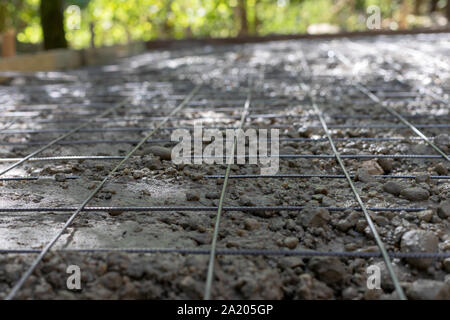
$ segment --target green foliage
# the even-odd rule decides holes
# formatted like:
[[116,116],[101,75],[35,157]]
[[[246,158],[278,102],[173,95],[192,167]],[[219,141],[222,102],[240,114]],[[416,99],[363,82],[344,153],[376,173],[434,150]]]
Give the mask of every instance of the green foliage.
[[[91,26],[95,37],[95,45],[99,46],[126,43],[132,41],[172,38],[199,37],[232,37],[238,35],[240,26],[239,18],[237,13],[239,0],[65,0],[65,6],[76,5],[82,9],[80,28],[75,30],[66,27],[66,36],[71,46],[75,48],[89,47],[91,40]],[[401,1],[381,0],[246,0],[246,13],[250,33],[258,35],[296,33],[305,33],[311,24],[328,23],[337,26],[343,31],[366,30],[366,8],[370,5],[380,6],[382,18],[394,18],[402,12]],[[7,4],[10,19],[8,23],[16,28],[19,41],[36,43],[42,41],[38,10],[40,0],[0,0],[0,4]],[[407,0],[410,7],[414,8],[414,0]],[[0,28],[2,22],[0,5]],[[68,12],[65,20],[69,20]]]
[[11,28],[15,29],[18,36],[19,41],[36,43],[42,41],[42,35],[40,27],[40,22],[38,10],[40,0],[0,0],[0,31]]
[[76,5],[82,9],[86,8],[90,1],[91,0],[65,0],[64,3],[66,7],[70,6],[71,5]]

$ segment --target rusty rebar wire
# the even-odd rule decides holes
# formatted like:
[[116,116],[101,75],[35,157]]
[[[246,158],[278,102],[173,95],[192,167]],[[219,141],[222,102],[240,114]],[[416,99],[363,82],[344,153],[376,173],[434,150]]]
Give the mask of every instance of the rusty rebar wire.
[[[244,175],[230,175],[228,179],[253,179],[266,178],[283,179],[310,178],[314,178],[339,179],[346,178],[346,175],[334,174],[276,174],[272,175],[258,174],[246,174]],[[370,175],[374,178],[385,179],[416,179],[420,176],[414,175]],[[443,175],[441,176],[428,176],[429,178],[434,180],[445,179],[450,179],[450,176]],[[203,178],[210,179],[221,179],[225,177],[222,175],[207,175]],[[354,174],[349,174],[352,179],[357,176]]]
[[[182,211],[187,212],[205,212],[218,211],[218,207],[214,206],[131,206],[104,206],[88,207],[86,206],[80,211],[89,212],[172,212]],[[271,212],[290,211],[301,211],[308,206],[223,206],[221,211],[240,211],[244,212],[267,211]],[[72,212],[77,210],[77,207],[69,206],[63,206],[59,207],[6,207],[0,208],[0,213],[31,213],[64,212]],[[426,210],[428,209],[425,207],[410,208],[408,207],[368,207],[367,209],[374,212],[418,212]],[[320,206],[311,208],[326,209],[329,211],[345,211],[350,210],[357,211],[361,211],[361,207],[333,207]]]
[[[166,115],[162,114],[158,115],[135,117],[97,118],[92,122],[101,123],[134,122],[140,122],[162,120]],[[37,120],[35,115],[29,117],[34,124],[38,123],[49,124],[84,123],[84,117],[98,117],[100,113],[90,113],[88,114],[79,114],[77,118],[69,118],[54,120],[46,120],[48,119]],[[292,118],[309,119],[314,118],[314,115],[308,114],[304,115],[298,114],[263,113],[265,114],[249,114],[248,119],[273,119]],[[341,119],[394,119],[397,118],[391,115],[370,116],[366,116],[346,114],[338,114],[334,115],[329,115],[330,118]],[[422,119],[427,117],[435,119],[445,119],[450,118],[450,115],[444,114],[437,115],[425,114],[416,114],[410,115],[402,114],[403,118]],[[10,112],[6,113],[0,114],[0,118],[12,118],[19,117],[22,123],[28,117],[24,116],[23,112]],[[239,115],[222,115],[211,118],[217,121],[239,119]],[[193,120],[192,118],[182,117],[174,117],[170,120],[187,121]],[[199,110],[198,112],[219,112],[213,108],[209,109],[204,108],[203,110]],[[57,113],[58,116],[73,116],[78,114],[70,113]],[[196,120],[206,119],[211,120],[209,116],[196,118]],[[134,112],[137,114],[141,114],[152,113],[150,112],[143,112],[145,113]],[[234,107],[232,111],[237,111]]]
[[[0,181],[26,181],[41,180],[45,180],[52,181],[50,180],[56,181],[55,178],[55,176],[23,176],[21,177],[0,177]],[[78,176],[64,176],[64,179],[69,180],[75,180],[81,178]]]
[[[154,129],[153,127],[111,127],[109,128],[93,128],[77,130],[78,133],[114,132],[141,132],[150,131]],[[406,125],[389,125],[367,124],[365,125],[330,125],[328,129],[407,129],[410,127]],[[66,129],[11,129],[0,131],[0,134],[4,135],[21,134],[31,134],[54,133],[69,133],[74,130]],[[290,124],[286,124],[274,125],[269,127],[265,126],[253,126],[254,129],[287,129],[292,128],[292,125],[298,125],[301,123],[294,123]],[[414,126],[417,128],[427,128],[431,129],[450,128],[450,124],[420,124]],[[166,127],[161,131],[172,131],[180,129],[194,130],[194,126],[175,126],[173,127]],[[203,128],[203,130],[214,129],[220,130],[233,129],[238,129],[238,127],[232,126],[208,126]],[[312,125],[304,128],[305,129],[321,129],[321,126]]]
[[[381,252],[349,251],[325,251],[303,250],[285,250],[263,249],[216,249],[216,255],[245,255],[278,256],[301,256],[305,257],[324,256],[329,256],[355,258],[375,258],[382,257]],[[54,252],[61,253],[114,253],[149,254],[176,254],[205,255],[210,255],[210,249],[170,248],[66,248],[53,250]],[[450,252],[437,252],[433,253],[415,252],[388,252],[388,255],[393,258],[406,258],[429,259],[444,259],[450,257]],[[16,249],[0,249],[0,254],[37,254],[42,250],[38,249],[26,249],[18,248]]]
[[[428,155],[406,154],[367,154],[369,155],[361,154],[354,155],[350,154],[341,155],[341,158],[348,159],[372,159],[381,158],[404,159],[438,159],[443,158],[439,155]],[[30,158],[26,160],[30,162],[49,161],[69,161],[96,160],[100,161],[117,160],[121,160],[125,158],[125,156],[54,156],[52,157],[48,157]],[[277,157],[281,159],[333,159],[336,157],[331,154],[323,154],[319,155],[307,154],[306,155],[300,154],[281,154]],[[0,158],[0,163],[15,162],[23,158]],[[246,159],[255,157],[264,158],[270,158],[270,156],[246,155],[242,155],[241,157]],[[203,156],[203,158],[222,158],[224,159],[228,156]],[[200,157],[194,155],[186,157],[193,159]],[[233,158],[237,158],[236,154]]]
[[[56,144],[61,145],[93,144],[122,144],[120,143],[132,144],[139,143],[140,140],[132,139],[125,140],[105,139],[99,139],[95,140],[72,140],[60,141]],[[383,142],[392,141],[408,141],[421,140],[421,137],[353,137],[349,138],[336,138],[333,140],[342,142],[349,141]],[[279,142],[324,142],[328,141],[327,138],[279,138]],[[39,145],[46,144],[50,141],[28,141],[24,142],[0,142],[0,145],[7,146],[18,146]],[[145,142],[148,143],[170,143],[174,144],[178,142],[169,139],[150,139]],[[223,142],[232,141],[229,139],[224,139]],[[192,142],[198,141],[195,139],[191,139]],[[204,143],[207,140],[201,139]],[[429,139],[434,139],[434,137],[429,137]]]

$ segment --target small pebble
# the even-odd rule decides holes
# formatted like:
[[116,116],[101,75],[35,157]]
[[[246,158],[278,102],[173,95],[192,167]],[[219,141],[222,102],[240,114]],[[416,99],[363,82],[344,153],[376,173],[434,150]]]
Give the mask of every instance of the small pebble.
[[430,181],[430,175],[426,174],[418,174],[415,179],[417,183],[429,183]]
[[250,218],[248,218],[244,220],[245,229],[248,230],[254,230],[258,228],[259,227],[259,223],[256,219]]
[[66,181],[66,177],[65,174],[59,173],[55,175],[55,180],[58,182],[64,182]]
[[450,200],[445,200],[440,203],[437,209],[437,213],[440,218],[445,219],[449,218],[450,216]]
[[[430,231],[420,230],[411,230],[403,234],[401,241],[401,252],[418,252],[429,253],[438,252],[438,244],[439,240],[434,233]],[[432,259],[424,259],[410,258],[406,259],[410,265],[414,266],[421,269],[426,269],[433,264],[434,260]]]
[[407,286],[405,292],[408,298],[415,300],[450,300],[450,284],[440,281],[424,279],[420,279],[415,281]]
[[439,175],[443,175],[444,176],[448,174],[448,168],[442,163],[438,163],[434,168],[434,169]]
[[187,191],[186,193],[186,197],[187,201],[199,201],[200,199],[200,197],[198,193],[194,191]]
[[411,201],[423,201],[428,199],[430,195],[428,191],[422,188],[418,187],[410,187],[412,188],[407,188],[402,190],[400,193],[403,197]]
[[220,197],[220,196],[219,192],[209,192],[205,194],[205,198],[210,199],[219,199]]
[[190,176],[193,181],[198,181],[202,179],[203,179],[203,174],[197,173],[192,173],[191,176]]
[[374,175],[380,175],[384,174],[384,172],[383,168],[379,165],[377,161],[373,160],[369,160],[367,161],[363,161],[361,164],[361,168],[367,170],[369,174]]
[[295,249],[297,246],[299,242],[298,238],[294,237],[288,237],[284,239],[284,244],[287,248],[291,249]]
[[111,216],[117,216],[121,215],[124,211],[120,210],[112,210],[108,211],[108,214]]
[[377,160],[377,162],[381,167],[385,173],[390,173],[392,171],[393,167],[393,163],[391,159],[385,158],[381,158]]
[[154,155],[159,157],[162,160],[170,160],[172,159],[172,155],[171,154],[172,150],[171,149],[159,146],[153,146],[149,148],[146,150],[150,153],[154,154]]
[[446,258],[443,263],[444,268],[449,274],[450,272],[450,258]]
[[416,214],[420,221],[421,220],[427,222],[431,221],[431,220],[433,216],[433,211],[431,210],[425,210],[423,211],[417,212]]
[[359,168],[361,169],[358,169],[355,176],[356,180],[361,182],[368,183],[374,181],[374,177],[370,174],[368,170],[364,168]]
[[134,171],[133,174],[133,178],[136,179],[141,179],[143,175],[141,171]]
[[394,195],[397,196],[399,195],[402,189],[402,186],[399,184],[393,181],[389,181],[383,185],[383,190],[386,192]]

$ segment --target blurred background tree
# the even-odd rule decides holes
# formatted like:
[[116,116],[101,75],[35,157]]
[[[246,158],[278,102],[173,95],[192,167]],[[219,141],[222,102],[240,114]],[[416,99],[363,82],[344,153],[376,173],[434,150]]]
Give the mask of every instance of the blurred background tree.
[[[158,39],[176,39],[196,37],[231,37],[253,35],[312,33],[366,30],[367,6],[376,5],[381,9],[382,29],[390,29],[424,27],[437,27],[446,25],[450,18],[450,0],[0,0],[0,32],[14,28],[21,47],[31,44],[38,48],[50,48],[65,47],[64,40],[72,48],[84,48]],[[78,12],[67,9],[75,4],[79,9],[79,23],[74,26],[69,23]],[[51,12],[49,19],[41,9],[48,5]],[[53,39],[54,44],[48,44],[46,39]]]
[[64,11],[63,4],[62,0],[41,0],[40,9],[40,16],[41,24],[43,32],[44,40],[44,49],[48,50],[52,49],[67,48],[67,41],[65,36],[64,17]]

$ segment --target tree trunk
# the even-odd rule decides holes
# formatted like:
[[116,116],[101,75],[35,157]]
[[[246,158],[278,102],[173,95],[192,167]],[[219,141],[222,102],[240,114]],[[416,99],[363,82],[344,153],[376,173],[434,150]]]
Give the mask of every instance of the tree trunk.
[[11,57],[16,55],[16,41],[15,32],[12,30],[8,30],[2,33],[2,57],[6,58],[7,57]]
[[172,11],[171,4],[172,6],[172,1],[170,0],[171,1],[167,1],[165,7],[165,19],[162,28],[162,38],[164,39],[168,39],[172,38],[173,34],[173,26],[170,22],[169,24],[169,15],[170,15]]
[[7,27],[6,20],[8,15],[7,10],[6,4],[4,3],[0,3],[0,33],[5,31]]
[[423,0],[415,0],[414,14],[416,15],[420,15],[422,6],[423,4]]
[[439,0],[431,0],[429,11],[431,13],[435,12],[436,10],[437,12],[437,7]]
[[409,4],[407,0],[403,0],[400,7],[399,18],[399,25],[400,29],[404,29],[408,28],[408,24],[407,17],[410,11],[409,8]]
[[67,48],[67,42],[65,36],[63,7],[62,0],[41,0],[40,12],[42,29],[43,29],[44,41],[44,49],[46,50],[62,48]]
[[95,26],[94,22],[90,22],[89,26],[90,36],[90,46],[91,48],[95,48]]
[[447,1],[446,10],[447,24],[450,25],[450,0]]
[[239,0],[238,3],[238,15],[240,23],[240,27],[238,35],[241,36],[247,36],[249,31],[248,29],[247,12],[247,5],[246,0]]
[[255,0],[254,6],[253,11],[254,9],[254,19],[253,32],[256,36],[257,35],[259,34],[259,30],[261,25],[261,21],[258,15],[259,0]]

